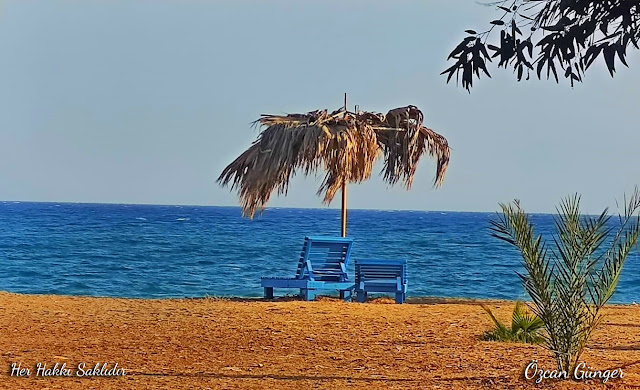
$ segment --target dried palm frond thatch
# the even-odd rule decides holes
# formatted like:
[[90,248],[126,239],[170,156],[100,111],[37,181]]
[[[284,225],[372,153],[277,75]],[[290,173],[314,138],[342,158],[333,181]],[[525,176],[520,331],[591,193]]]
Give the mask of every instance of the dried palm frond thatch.
[[299,172],[307,175],[322,168],[326,173],[317,195],[323,195],[325,203],[330,203],[343,183],[359,183],[369,178],[375,163],[380,156],[384,156],[383,178],[391,185],[401,181],[408,190],[411,186],[420,157],[425,153],[438,160],[434,185],[438,188],[443,182],[449,159],[450,150],[446,138],[423,126],[423,114],[416,106],[409,106],[391,110],[385,115],[372,112],[351,112],[341,109],[330,113],[326,110],[319,110],[301,114],[292,114],[284,116],[264,115],[252,124],[266,127],[251,146],[223,170],[217,181],[223,186],[231,184],[232,190],[237,187],[244,216],[253,217],[258,209],[263,210],[273,192],[277,190],[278,194],[286,194],[290,178]]

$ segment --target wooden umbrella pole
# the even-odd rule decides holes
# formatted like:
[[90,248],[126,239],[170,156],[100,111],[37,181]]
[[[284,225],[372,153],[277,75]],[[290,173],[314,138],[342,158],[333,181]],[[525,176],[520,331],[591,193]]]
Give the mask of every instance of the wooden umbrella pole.
[[[342,203],[341,208],[342,206],[341,212],[342,210],[341,219],[341,236],[346,238],[347,234],[347,183],[345,178],[342,184]],[[344,95],[344,102],[345,118],[347,114],[347,92]]]
[[341,220],[342,222],[342,226],[341,233],[342,237],[346,237],[347,233],[346,229],[347,213],[346,205],[347,203],[347,196],[346,191],[347,189],[346,182],[343,182],[342,187],[342,216]]

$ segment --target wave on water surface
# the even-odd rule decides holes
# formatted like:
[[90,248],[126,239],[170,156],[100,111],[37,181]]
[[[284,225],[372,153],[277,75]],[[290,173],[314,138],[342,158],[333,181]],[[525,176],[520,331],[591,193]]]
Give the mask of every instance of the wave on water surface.
[[[201,297],[207,295],[261,297],[260,276],[294,276],[304,235],[340,235],[340,210],[270,208],[253,220],[242,218],[240,209],[235,207],[113,205],[107,204],[60,204],[17,202],[0,202],[0,255],[4,268],[0,275],[0,290],[29,293],[155,298],[178,297]],[[496,213],[349,210],[348,235],[354,239],[353,258],[405,258],[408,263],[409,296],[426,296],[513,299],[526,299],[517,272],[523,272],[519,254],[511,247],[490,236],[489,221]],[[623,303],[640,302],[640,258],[635,251],[627,262],[612,302]],[[548,237],[553,229],[553,215],[532,215],[537,231]],[[348,272],[353,276],[353,261]],[[146,223],[131,223],[134,219]]]

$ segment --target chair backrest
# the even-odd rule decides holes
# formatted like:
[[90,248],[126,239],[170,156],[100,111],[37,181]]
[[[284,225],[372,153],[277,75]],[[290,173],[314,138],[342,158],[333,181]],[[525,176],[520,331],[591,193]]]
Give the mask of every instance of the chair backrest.
[[349,280],[346,272],[351,253],[353,239],[349,238],[335,237],[307,236],[304,242],[296,274],[297,279],[307,279],[318,281],[333,281],[340,282]]
[[361,281],[386,279],[396,281],[399,276],[401,279],[401,283],[405,284],[407,279],[406,274],[407,271],[406,260],[388,259],[357,259],[355,262],[355,281],[358,285]]

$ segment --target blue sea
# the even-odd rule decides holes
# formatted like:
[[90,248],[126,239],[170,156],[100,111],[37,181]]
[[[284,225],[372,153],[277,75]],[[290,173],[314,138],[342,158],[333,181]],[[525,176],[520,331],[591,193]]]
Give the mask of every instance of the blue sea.
[[[175,206],[0,202],[0,290],[23,293],[149,298],[221,296],[258,297],[262,295],[260,276],[294,276],[304,235],[340,235],[340,211],[335,209],[267,209],[263,215],[252,220],[242,218],[240,209],[235,207]],[[523,271],[518,251],[490,236],[489,222],[495,213],[350,210],[348,216],[348,236],[355,238],[353,258],[404,258],[408,260],[409,296],[521,299],[527,298],[516,273]],[[640,302],[640,256],[635,252],[628,260],[612,303]],[[553,231],[553,217],[549,215],[532,215],[537,230],[546,235]]]

